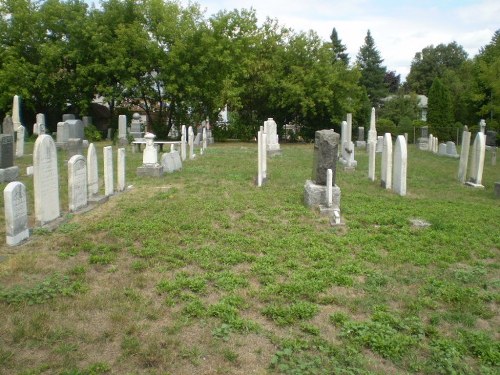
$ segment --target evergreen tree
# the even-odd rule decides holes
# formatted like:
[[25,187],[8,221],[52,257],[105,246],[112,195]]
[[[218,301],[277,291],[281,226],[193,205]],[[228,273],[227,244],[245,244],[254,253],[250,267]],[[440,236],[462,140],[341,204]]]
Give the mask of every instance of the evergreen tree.
[[381,102],[381,99],[387,96],[388,92],[387,86],[385,83],[386,67],[382,65],[383,60],[380,56],[380,54],[375,45],[374,39],[371,34],[369,29],[365,38],[365,43],[361,47],[357,56],[357,64],[361,72],[360,84],[365,87],[372,106],[378,108]]
[[342,61],[344,64],[348,65],[349,63],[349,58],[347,53],[345,52],[347,48],[346,47],[338,37],[337,31],[334,27],[333,29],[330,37],[332,45],[333,60],[334,62],[338,61]]
[[444,141],[452,139],[454,134],[453,124],[454,124],[452,103],[449,91],[446,86],[444,86],[439,78],[435,78],[429,91],[428,96],[428,109],[427,120],[432,129],[433,135],[438,137],[440,140]]

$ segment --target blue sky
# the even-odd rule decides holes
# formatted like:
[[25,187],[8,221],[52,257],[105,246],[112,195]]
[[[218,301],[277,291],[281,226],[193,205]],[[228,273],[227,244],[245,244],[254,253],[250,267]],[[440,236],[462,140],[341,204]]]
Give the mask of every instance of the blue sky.
[[[475,55],[481,47],[489,43],[495,30],[500,29],[500,0],[422,0],[418,1],[398,0],[313,0],[303,1],[281,0],[195,0],[209,16],[223,9],[254,8],[260,21],[268,17],[277,19],[281,25],[293,28],[296,31],[307,31],[313,29],[322,38],[327,41],[333,27],[337,30],[339,37],[347,48],[353,62],[369,28],[385,64],[389,70],[395,70],[404,79],[408,73],[414,55],[428,45],[446,44],[454,41],[463,46],[470,56]],[[181,0],[181,4],[188,4],[187,0]]]

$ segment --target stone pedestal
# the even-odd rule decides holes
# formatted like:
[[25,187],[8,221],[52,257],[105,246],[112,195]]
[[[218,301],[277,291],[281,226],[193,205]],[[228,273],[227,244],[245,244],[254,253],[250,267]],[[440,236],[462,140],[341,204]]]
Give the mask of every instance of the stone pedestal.
[[161,177],[163,174],[163,166],[159,165],[145,165],[138,167],[136,171],[137,175],[137,176],[144,177]]

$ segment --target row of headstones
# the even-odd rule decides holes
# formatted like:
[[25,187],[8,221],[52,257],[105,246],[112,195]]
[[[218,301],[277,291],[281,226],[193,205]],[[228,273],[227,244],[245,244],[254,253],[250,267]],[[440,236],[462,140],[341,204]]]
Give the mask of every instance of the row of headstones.
[[263,183],[267,180],[267,156],[273,156],[281,154],[281,152],[277,130],[277,125],[273,118],[268,118],[260,128],[257,135],[258,155],[258,163],[257,186],[261,187]]
[[[407,188],[407,143],[406,139],[403,135],[399,135],[396,139],[395,146],[393,151],[392,137],[390,133],[385,133],[383,137],[383,141],[381,167],[381,186],[385,189],[392,189],[393,191],[401,196],[405,196]],[[375,181],[376,147],[376,142],[372,141],[368,141],[368,154],[369,160],[368,177],[371,181]]]
[[[60,217],[59,184],[59,178],[57,158],[57,148],[51,136],[42,134],[36,140],[33,153],[33,177],[35,212],[36,225],[44,226]],[[99,184],[97,155],[94,145],[90,143],[86,158],[82,155],[73,155],[68,162],[68,203],[70,212],[74,212],[85,208],[90,201],[99,201]],[[18,244],[29,236],[26,190],[25,186],[21,182],[15,181],[8,184],[4,191],[4,197],[7,244],[12,245]],[[104,164],[104,182],[105,198],[114,195],[113,149],[111,145],[103,148]],[[117,170],[117,191],[125,191],[125,149],[121,147],[118,151]]]

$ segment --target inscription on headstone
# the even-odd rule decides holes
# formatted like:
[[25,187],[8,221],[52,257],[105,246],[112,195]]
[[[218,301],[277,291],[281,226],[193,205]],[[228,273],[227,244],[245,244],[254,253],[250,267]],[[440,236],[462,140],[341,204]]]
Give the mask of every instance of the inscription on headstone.
[[76,211],[86,206],[88,197],[87,184],[87,171],[85,158],[81,155],[73,155],[68,162],[68,187],[69,209],[71,212]]

